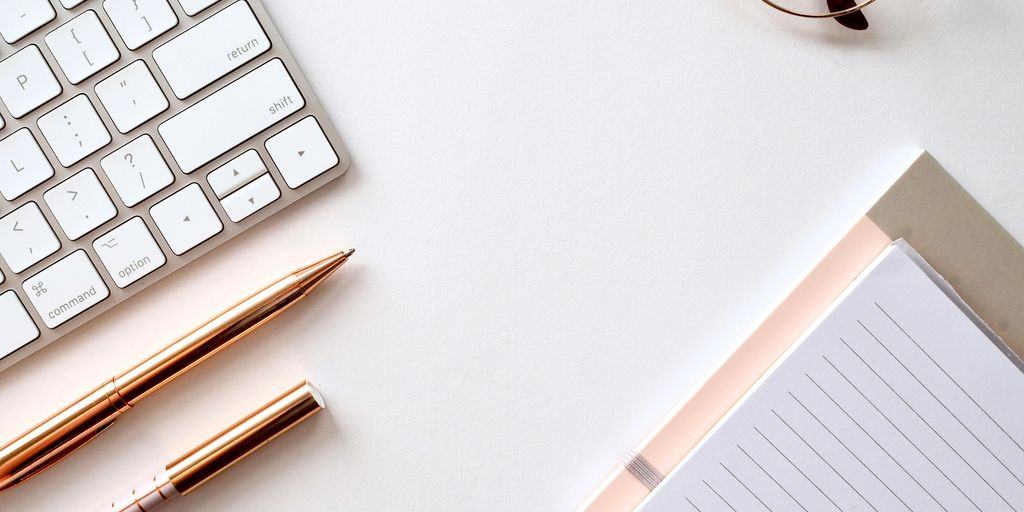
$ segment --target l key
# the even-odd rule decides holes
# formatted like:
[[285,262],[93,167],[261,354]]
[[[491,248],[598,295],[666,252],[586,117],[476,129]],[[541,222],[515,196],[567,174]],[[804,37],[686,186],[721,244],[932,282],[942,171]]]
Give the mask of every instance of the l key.
[[54,176],[54,170],[35,139],[28,128],[23,128],[0,141],[0,192],[6,200],[13,200]]

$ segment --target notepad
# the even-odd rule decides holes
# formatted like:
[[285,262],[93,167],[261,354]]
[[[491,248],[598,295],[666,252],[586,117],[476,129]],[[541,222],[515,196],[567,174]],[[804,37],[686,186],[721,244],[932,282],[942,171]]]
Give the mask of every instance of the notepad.
[[1024,366],[908,244],[898,241],[886,249],[774,365],[639,507],[646,512],[675,511],[928,511],[1024,511]]

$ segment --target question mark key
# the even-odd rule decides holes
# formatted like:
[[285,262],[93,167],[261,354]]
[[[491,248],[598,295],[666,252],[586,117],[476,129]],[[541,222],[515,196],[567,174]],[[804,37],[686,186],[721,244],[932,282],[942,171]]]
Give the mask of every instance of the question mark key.
[[174,180],[173,174],[150,135],[144,134],[101,160],[100,165],[122,201],[128,207],[133,207],[171,184]]

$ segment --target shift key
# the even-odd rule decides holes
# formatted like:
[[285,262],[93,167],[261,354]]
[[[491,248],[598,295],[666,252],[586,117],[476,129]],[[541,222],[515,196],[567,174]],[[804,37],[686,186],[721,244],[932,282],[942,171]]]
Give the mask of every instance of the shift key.
[[108,297],[110,292],[84,250],[77,250],[26,280],[23,284],[24,291],[47,327],[53,329],[79,315]]
[[304,98],[280,59],[273,59],[161,124],[158,129],[174,159],[185,174],[190,173],[306,106]]

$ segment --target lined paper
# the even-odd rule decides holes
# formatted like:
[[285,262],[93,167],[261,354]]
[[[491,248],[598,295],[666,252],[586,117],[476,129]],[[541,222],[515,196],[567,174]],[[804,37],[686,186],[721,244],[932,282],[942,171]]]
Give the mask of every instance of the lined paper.
[[840,511],[999,511],[1024,512],[1024,374],[1019,361],[970,314],[908,245],[899,243],[889,247],[774,366],[743,399],[639,507],[646,512],[673,511]]

